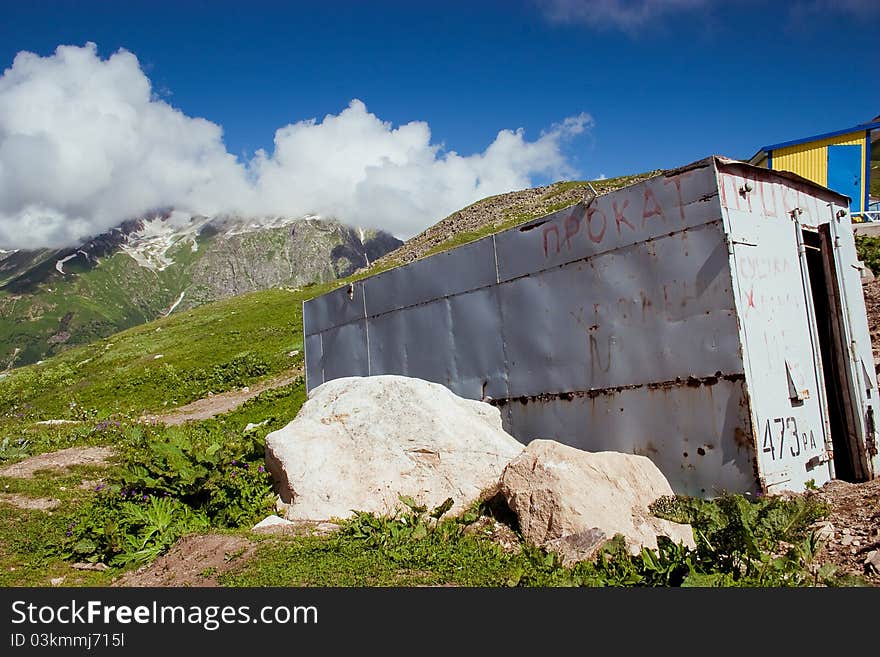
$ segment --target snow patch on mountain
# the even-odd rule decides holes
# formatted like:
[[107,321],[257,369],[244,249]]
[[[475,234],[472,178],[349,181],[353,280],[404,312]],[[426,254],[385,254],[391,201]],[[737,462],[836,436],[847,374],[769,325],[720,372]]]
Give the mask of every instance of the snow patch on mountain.
[[166,317],[172,313],[180,303],[183,299],[185,295],[185,291],[182,291],[177,299],[166,312],[163,313],[163,316]]
[[139,229],[129,234],[126,243],[120,246],[121,250],[130,256],[141,266],[154,271],[162,271],[174,262],[168,253],[171,249],[182,242],[190,242],[191,251],[197,251],[197,236],[204,226],[212,221],[210,217],[194,216],[174,210],[169,215],[157,216],[143,220]]
[[63,265],[67,262],[81,254],[88,262],[89,254],[82,250],[77,250],[76,252],[56,261],[55,266],[56,270],[63,275],[65,274],[63,269]]
[[228,218],[223,221],[233,224],[224,232],[224,236],[230,237],[264,229],[274,229],[283,227],[294,223],[301,220],[320,219],[319,215],[306,215],[301,217],[261,217],[245,219],[233,218]]
[[220,216],[211,217],[194,216],[178,211],[173,211],[169,214],[159,215],[142,220],[138,229],[128,234],[126,242],[119,247],[141,266],[154,271],[162,271],[175,262],[168,253],[178,244],[189,242],[191,252],[197,252],[199,248],[197,238],[205,226],[212,224],[225,238],[262,230],[281,228],[302,220],[320,219],[319,215],[308,215],[301,217],[254,217]]

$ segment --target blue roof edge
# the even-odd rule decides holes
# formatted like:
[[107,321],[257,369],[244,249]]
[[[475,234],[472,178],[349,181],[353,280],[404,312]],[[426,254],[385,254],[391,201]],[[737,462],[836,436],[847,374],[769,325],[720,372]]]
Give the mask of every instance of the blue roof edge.
[[880,128],[880,122],[873,122],[858,125],[845,129],[816,135],[795,140],[773,144],[761,147],[754,157],[760,154],[779,149],[830,138],[846,134],[869,131]]

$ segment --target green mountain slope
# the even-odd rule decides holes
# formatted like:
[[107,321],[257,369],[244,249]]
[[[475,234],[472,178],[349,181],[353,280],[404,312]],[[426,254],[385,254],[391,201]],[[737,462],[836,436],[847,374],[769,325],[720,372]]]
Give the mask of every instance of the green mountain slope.
[[313,286],[303,290],[266,290],[208,304],[139,326],[85,346],[72,348],[41,363],[15,369],[0,379],[0,408],[6,420],[94,419],[119,414],[138,416],[144,412],[168,410],[214,393],[252,384],[302,364],[302,301],[325,290],[327,286]]
[[354,230],[337,222],[312,218],[290,221],[281,226],[253,228],[244,220],[205,223],[197,233],[160,232],[142,239],[115,236],[116,243],[99,249],[5,253],[0,255],[0,371],[38,361],[76,345],[87,344],[121,330],[204,303],[262,289],[292,287],[329,281],[349,274],[402,243],[384,232]]

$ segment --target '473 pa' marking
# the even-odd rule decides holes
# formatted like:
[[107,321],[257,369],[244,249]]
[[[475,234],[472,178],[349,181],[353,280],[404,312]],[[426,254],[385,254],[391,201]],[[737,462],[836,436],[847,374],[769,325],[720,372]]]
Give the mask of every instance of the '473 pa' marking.
[[[785,455],[784,449],[787,444],[792,458],[800,455],[802,450],[807,448],[816,449],[816,443],[812,429],[809,430],[809,435],[805,432],[799,434],[795,417],[784,418],[780,417],[766,420],[763,443],[763,452],[771,454],[771,460],[782,459]],[[774,442],[774,434],[778,440],[778,444]]]

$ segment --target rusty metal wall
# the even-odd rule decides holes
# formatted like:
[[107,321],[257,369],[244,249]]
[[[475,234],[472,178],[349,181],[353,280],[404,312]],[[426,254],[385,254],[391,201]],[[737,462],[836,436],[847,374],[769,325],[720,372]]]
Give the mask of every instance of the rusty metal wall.
[[754,451],[736,443],[750,428],[727,248],[713,160],[706,161],[555,213],[510,230],[376,276],[305,303],[308,389],[338,376],[395,373],[442,383],[461,396],[475,399],[488,398],[501,408],[506,429],[523,442],[547,436],[588,449],[610,449],[647,454],[666,472],[676,490],[700,495],[718,488],[755,490]]
[[[790,264],[791,277],[777,280],[768,298],[782,298],[799,284],[797,240],[781,219],[775,229],[764,226],[793,202],[818,217],[823,208],[814,186],[794,184],[786,175],[750,167],[740,170],[713,157],[689,166],[554,213],[509,230],[378,275],[311,300],[304,305],[308,390],[339,376],[402,374],[441,383],[463,397],[488,400],[500,407],[506,429],[524,443],[536,438],[551,438],[589,450],[611,450],[646,454],[660,467],[676,492],[710,496],[722,490],[756,491],[785,482],[783,468],[765,458],[759,441],[772,405],[790,400],[777,390],[780,367],[768,349],[757,349],[757,336],[792,313],[797,356],[787,359],[809,369],[802,288],[800,302],[751,322],[759,313],[748,306],[746,279],[752,248]],[[821,421],[822,405],[815,399],[803,405],[798,427]],[[745,193],[742,188],[752,171],[762,171],[774,181]],[[765,247],[746,247],[767,230],[777,230]],[[755,407],[756,393],[774,398]],[[867,328],[855,322],[854,333],[867,335]],[[853,298],[853,315],[865,310]],[[770,244],[783,244],[776,254]]]

